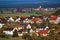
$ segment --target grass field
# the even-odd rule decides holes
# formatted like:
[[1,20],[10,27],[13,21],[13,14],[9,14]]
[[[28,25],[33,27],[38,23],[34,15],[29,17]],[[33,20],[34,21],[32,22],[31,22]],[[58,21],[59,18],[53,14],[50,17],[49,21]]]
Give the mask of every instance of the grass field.
[[29,16],[34,15],[39,16],[37,14],[33,13],[19,13],[15,14],[0,14],[0,18],[2,15],[3,17],[8,16],[13,16],[11,17],[18,16]]
[[22,37],[15,37],[5,38],[1,38],[0,36],[0,40],[23,40]]
[[7,38],[0,38],[0,40],[10,40]]
[[[42,14],[36,14],[38,13],[42,13],[46,12],[46,11],[42,10],[43,11],[32,11],[30,12],[28,11],[24,13],[14,13],[8,12],[8,14],[5,10],[4,14],[0,14],[0,18],[2,15],[3,17],[8,16],[13,16],[11,17],[18,16],[29,16],[33,15],[40,16]],[[48,11],[47,12],[52,12],[53,13],[57,10],[50,10]]]

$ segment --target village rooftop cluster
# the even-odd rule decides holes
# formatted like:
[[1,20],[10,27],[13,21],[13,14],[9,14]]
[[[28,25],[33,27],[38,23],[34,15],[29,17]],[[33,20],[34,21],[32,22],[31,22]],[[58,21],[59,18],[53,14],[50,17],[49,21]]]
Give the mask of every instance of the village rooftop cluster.
[[[23,34],[29,33],[31,36],[33,32],[34,33],[38,36],[40,35],[45,36],[49,35],[50,30],[49,26],[49,22],[51,24],[59,24],[60,22],[60,15],[56,16],[55,15],[45,16],[36,16],[32,15],[34,16],[22,16],[18,17],[20,16],[14,17],[7,16],[3,18],[0,18],[0,28],[1,28],[5,27],[3,26],[7,24],[5,23],[19,23],[19,25],[13,28],[13,27],[4,28],[3,33],[5,33],[7,35],[13,35],[13,33],[16,29],[17,31],[19,36],[23,36]],[[48,24],[47,24],[43,22],[48,22]]]

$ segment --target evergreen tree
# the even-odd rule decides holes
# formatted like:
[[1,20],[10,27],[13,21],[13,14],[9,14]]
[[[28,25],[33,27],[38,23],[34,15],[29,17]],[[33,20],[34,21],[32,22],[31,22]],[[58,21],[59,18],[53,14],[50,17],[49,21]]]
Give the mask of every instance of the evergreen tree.
[[18,33],[16,29],[13,33],[13,37],[18,37]]

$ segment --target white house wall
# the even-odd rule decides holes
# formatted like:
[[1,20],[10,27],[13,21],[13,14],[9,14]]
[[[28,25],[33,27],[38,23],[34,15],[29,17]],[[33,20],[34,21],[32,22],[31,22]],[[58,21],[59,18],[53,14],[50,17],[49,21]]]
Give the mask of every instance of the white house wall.
[[3,31],[3,33],[5,33],[7,35],[13,35],[13,31]]

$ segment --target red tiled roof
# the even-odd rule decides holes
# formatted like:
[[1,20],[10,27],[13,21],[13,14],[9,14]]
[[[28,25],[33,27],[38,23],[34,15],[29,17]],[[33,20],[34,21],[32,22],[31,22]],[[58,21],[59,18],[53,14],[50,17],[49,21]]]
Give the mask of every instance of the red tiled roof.
[[53,15],[51,15],[49,19],[50,20],[56,20],[57,18],[57,16]]
[[33,18],[31,20],[33,21],[37,21],[41,19],[42,18]]
[[27,18],[27,16],[23,16],[20,18]]
[[40,18],[35,18],[36,21],[40,20]]
[[39,30],[39,32],[37,33],[42,34],[47,34],[49,30]]
[[17,26],[17,28],[23,28],[23,26]]

